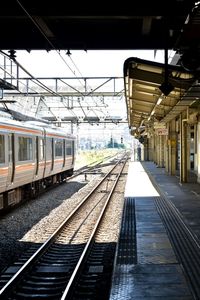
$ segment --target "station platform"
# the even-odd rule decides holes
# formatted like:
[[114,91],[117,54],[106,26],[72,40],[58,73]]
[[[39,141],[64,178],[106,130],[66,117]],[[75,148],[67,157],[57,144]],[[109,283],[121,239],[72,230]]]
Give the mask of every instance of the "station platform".
[[200,184],[194,182],[182,184],[180,184],[178,176],[171,176],[166,173],[164,168],[157,168],[153,162],[142,162],[130,160],[125,192],[125,200],[120,232],[115,259],[115,263],[109,300],[147,300],[187,300],[200,299]]

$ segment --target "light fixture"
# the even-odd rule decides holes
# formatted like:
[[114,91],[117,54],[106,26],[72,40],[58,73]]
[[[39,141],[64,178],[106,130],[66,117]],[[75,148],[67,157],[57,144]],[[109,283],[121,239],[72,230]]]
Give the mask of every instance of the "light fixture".
[[169,77],[168,64],[168,48],[166,47],[164,52],[165,56],[165,60],[164,73],[164,81],[159,87],[159,88],[164,95],[167,96],[168,96],[170,92],[174,89],[174,86],[169,82],[169,78],[167,77]]
[[70,56],[71,54],[70,50],[68,49],[66,53],[66,55]]
[[162,97],[159,97],[157,101],[156,105],[160,105],[163,99]]
[[7,52],[11,53],[9,55],[10,59],[11,59],[15,60],[16,56],[16,51],[13,49],[12,49]]
[[129,97],[131,98],[132,97],[133,89],[133,81],[134,80],[130,79],[129,90]]
[[164,81],[160,86],[159,88],[165,96],[168,96],[169,94],[174,88],[172,84],[170,82]]

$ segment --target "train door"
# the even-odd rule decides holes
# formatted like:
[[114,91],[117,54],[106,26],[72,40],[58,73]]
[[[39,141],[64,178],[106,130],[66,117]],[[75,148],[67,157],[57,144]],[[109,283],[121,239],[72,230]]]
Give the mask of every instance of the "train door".
[[51,170],[52,172],[54,168],[54,164],[55,154],[54,156],[55,148],[54,150],[55,144],[54,146],[55,142],[54,144],[54,138],[52,138],[51,141]]
[[36,163],[35,175],[37,179],[44,177],[45,167],[45,160],[44,149],[45,145],[44,144],[44,140],[43,136],[37,136],[36,139],[35,155]]
[[14,134],[10,133],[9,135],[8,133],[8,174],[7,185],[9,185],[13,183],[14,182],[15,166],[15,155],[14,150],[15,152],[14,143]]
[[75,143],[73,139],[72,141],[72,166],[74,164],[75,154]]
[[66,157],[66,145],[65,147],[66,143],[66,140],[63,140],[63,167],[62,165],[63,169],[65,167]]
[[47,143],[46,135],[46,131],[47,130],[43,129],[43,133],[44,139],[42,143],[43,143],[43,150],[42,148],[43,153],[44,163],[43,178],[45,177],[46,166],[47,160],[47,146],[46,142]]
[[36,136],[36,141],[35,154],[36,164],[35,175],[38,176],[39,168],[39,138],[40,137]]

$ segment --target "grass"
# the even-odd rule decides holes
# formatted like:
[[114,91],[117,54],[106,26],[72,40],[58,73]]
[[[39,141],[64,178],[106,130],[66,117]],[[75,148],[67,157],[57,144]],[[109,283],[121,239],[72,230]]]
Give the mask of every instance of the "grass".
[[110,148],[108,149],[90,150],[79,151],[76,155],[75,164],[75,169],[77,169],[81,167],[86,165],[91,164],[94,162],[100,161],[106,157],[115,155],[116,154],[122,150],[120,149],[115,149],[117,148],[111,149]]

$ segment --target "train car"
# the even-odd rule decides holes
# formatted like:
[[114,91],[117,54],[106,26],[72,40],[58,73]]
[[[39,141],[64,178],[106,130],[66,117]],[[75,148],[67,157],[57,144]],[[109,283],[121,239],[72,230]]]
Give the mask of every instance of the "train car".
[[4,118],[0,118],[0,212],[4,211],[28,198],[31,198],[37,195],[48,186],[56,183],[63,182],[67,177],[72,175],[73,173],[75,158],[75,136],[68,134],[63,129],[38,122],[24,122],[16,121]]

